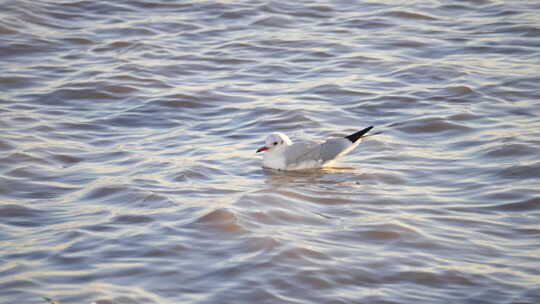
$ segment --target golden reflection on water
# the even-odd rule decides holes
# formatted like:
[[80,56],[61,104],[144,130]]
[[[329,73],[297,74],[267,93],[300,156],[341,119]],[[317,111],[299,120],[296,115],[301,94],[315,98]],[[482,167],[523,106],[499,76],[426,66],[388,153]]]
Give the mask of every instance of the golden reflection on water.
[[[323,183],[337,184],[342,183],[346,183],[353,176],[359,176],[362,174],[356,171],[357,169],[350,167],[324,167],[324,168],[304,170],[295,170],[283,171],[265,168],[262,169],[265,177],[265,183],[274,186],[285,186],[299,182],[316,184]],[[338,176],[341,178],[332,180],[331,177],[335,177]]]

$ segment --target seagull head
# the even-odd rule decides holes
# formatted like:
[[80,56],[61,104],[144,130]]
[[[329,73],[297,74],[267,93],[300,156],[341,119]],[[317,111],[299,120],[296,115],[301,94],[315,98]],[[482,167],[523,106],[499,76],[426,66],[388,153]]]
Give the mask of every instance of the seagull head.
[[270,134],[265,141],[265,145],[257,150],[257,154],[259,152],[267,151],[270,152],[274,151],[278,151],[282,149],[287,146],[292,145],[292,143],[288,136],[282,133],[278,132]]

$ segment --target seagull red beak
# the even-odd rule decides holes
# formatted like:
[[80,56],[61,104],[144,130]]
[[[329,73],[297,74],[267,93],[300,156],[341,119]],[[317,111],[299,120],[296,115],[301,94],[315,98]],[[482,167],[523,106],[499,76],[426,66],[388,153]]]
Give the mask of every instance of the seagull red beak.
[[257,153],[268,150],[269,148],[265,146],[264,146],[260,148],[255,152]]

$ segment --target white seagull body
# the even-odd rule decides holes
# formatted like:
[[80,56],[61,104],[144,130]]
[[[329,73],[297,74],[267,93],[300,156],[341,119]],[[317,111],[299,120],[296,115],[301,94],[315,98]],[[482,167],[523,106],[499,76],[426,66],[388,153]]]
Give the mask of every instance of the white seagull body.
[[346,154],[355,148],[368,131],[372,129],[373,125],[360,131],[345,137],[327,139],[326,141],[310,141],[294,143],[284,134],[279,132],[270,134],[265,141],[265,145],[257,150],[258,153],[266,150],[263,161],[263,167],[281,170],[295,170],[319,168],[330,164],[340,157]]

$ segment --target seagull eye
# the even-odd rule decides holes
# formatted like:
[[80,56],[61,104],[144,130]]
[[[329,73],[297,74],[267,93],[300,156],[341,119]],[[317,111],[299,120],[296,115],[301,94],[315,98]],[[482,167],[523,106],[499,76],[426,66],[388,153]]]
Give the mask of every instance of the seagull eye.
[[277,142],[274,142],[273,145],[277,145]]

